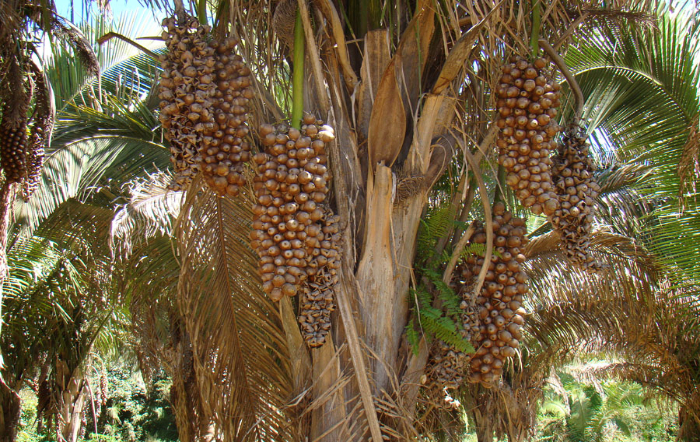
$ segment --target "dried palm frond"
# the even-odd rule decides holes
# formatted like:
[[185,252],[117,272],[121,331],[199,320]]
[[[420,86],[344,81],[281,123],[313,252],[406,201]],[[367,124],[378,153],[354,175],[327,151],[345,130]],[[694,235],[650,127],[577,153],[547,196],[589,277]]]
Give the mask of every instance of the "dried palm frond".
[[217,434],[224,435],[226,439],[270,440],[293,440],[293,430],[283,410],[292,390],[288,351],[279,313],[274,303],[263,293],[257,271],[257,260],[247,244],[252,214],[250,204],[242,201],[216,197],[212,192],[200,189],[194,181],[177,223],[178,250],[182,259],[178,290],[178,307],[192,346],[194,378],[202,395],[201,406],[213,420],[210,424]]
[[158,172],[141,179],[136,179],[127,183],[125,187],[130,198],[128,203],[115,212],[110,231],[111,237],[110,243],[116,253],[128,258],[133,253],[133,249],[155,237],[162,235],[169,236],[173,234],[173,223],[179,214],[182,194],[168,190],[168,184],[172,180],[172,176],[166,173]]
[[[59,38],[67,42],[74,50],[78,59],[86,69],[90,75],[98,75],[100,72],[100,65],[92,46],[83,33],[74,25],[57,14],[53,11],[41,10],[41,14],[49,14],[48,22],[54,34]],[[35,8],[33,12],[37,13],[40,11]]]

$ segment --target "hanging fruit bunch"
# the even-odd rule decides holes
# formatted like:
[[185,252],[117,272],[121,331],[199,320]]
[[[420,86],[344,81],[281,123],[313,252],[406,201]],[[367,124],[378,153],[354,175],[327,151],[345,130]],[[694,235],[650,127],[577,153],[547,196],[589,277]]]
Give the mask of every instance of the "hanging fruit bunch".
[[239,187],[245,185],[244,166],[251,158],[249,143],[244,140],[249,131],[246,121],[249,109],[249,102],[253,97],[251,85],[251,71],[243,62],[240,56],[231,53],[237,43],[234,39],[227,39],[220,43],[214,41],[210,43],[210,47],[216,50],[216,61],[214,68],[216,89],[214,90],[212,115],[214,120],[204,124],[204,135],[201,144],[198,148],[198,158],[203,162],[201,168],[205,181],[213,190],[221,195],[238,196]]
[[520,57],[513,57],[510,63],[503,67],[497,90],[497,104],[499,116],[496,123],[500,130],[498,135],[497,144],[499,148],[499,162],[508,173],[506,181],[523,205],[536,214],[552,215],[558,207],[558,200],[554,188],[551,173],[552,162],[550,155],[554,149],[553,139],[559,131],[559,127],[554,119],[560,104],[560,85],[552,80],[546,69],[549,64],[544,58],[538,58],[532,63]]
[[244,165],[250,158],[250,144],[244,140],[249,131],[246,121],[252,92],[250,72],[239,55],[232,53],[238,41],[230,38],[220,41],[206,41],[211,27],[201,25],[194,17],[187,16],[181,21],[171,17],[164,20],[163,25],[166,29],[162,34],[169,52],[161,60],[163,70],[160,83],[161,112],[159,118],[165,130],[165,136],[170,142],[175,175],[171,190],[183,190],[200,170],[208,186],[218,194],[236,196],[239,192],[239,187],[244,184]]
[[[471,314],[466,316],[464,328],[473,332],[472,342],[476,351],[469,362],[470,370],[469,382],[478,383],[490,388],[500,378],[505,360],[515,355],[515,351],[519,346],[519,341],[522,337],[521,330],[526,312],[522,306],[523,296],[528,292],[528,277],[521,269],[521,265],[526,259],[523,253],[527,241],[525,224],[522,219],[513,217],[502,202],[497,202],[493,208],[494,253],[489,263],[484,285],[475,300],[477,309],[478,320]],[[471,254],[458,269],[462,296],[467,305],[472,292],[471,287],[484,264],[484,258]],[[483,244],[487,241],[483,226],[479,225],[471,241],[474,244]]]
[[[441,386],[447,388],[459,388],[467,373],[469,382],[480,383],[486,387],[492,387],[501,376],[505,359],[514,356],[522,335],[522,328],[526,312],[522,306],[523,296],[528,290],[528,279],[520,266],[526,259],[523,253],[527,240],[524,220],[513,217],[501,201],[493,206],[494,253],[489,263],[484,285],[477,297],[474,293],[474,287],[484,263],[484,258],[472,253],[456,267],[451,284],[452,289],[462,298],[460,304],[460,333],[462,338],[470,342],[477,351],[472,355],[468,355],[441,341],[434,347],[430,363],[429,375]],[[476,249],[475,244],[486,244],[486,233],[482,224],[476,221],[476,229],[467,250]]]
[[340,264],[338,247],[339,239],[339,216],[331,214],[329,210],[324,221],[322,231],[324,240],[320,242],[320,254],[316,257],[316,261],[317,269],[313,274],[309,275],[308,280],[303,282],[300,289],[302,294],[301,301],[301,311],[298,319],[303,337],[310,347],[318,347],[324,344],[327,335],[331,327],[330,314],[335,309],[334,298],[338,280],[337,270]]
[[553,172],[555,185],[558,195],[560,206],[550,218],[554,227],[561,235],[561,246],[571,260],[582,268],[591,271],[595,271],[600,268],[589,250],[592,227],[594,200],[598,195],[600,187],[594,179],[595,163],[589,155],[589,145],[581,128],[577,126],[573,126],[564,133],[563,143],[559,145],[558,154],[553,158],[554,164]]
[[[0,164],[4,171],[6,183],[22,183],[22,197],[27,201],[37,188],[44,160],[45,150],[49,145],[55,118],[55,110],[50,86],[43,71],[30,60],[26,65],[29,74],[25,77],[26,93],[19,95],[23,98],[18,101],[5,103],[0,124]],[[34,98],[34,111],[31,119],[27,117],[30,106]]]
[[[0,125],[0,163],[5,174],[6,183],[13,183],[21,181],[22,177],[26,175],[26,154],[28,146],[27,137],[27,123],[26,116],[10,123],[5,117]],[[10,106],[6,105],[2,115],[8,114]]]
[[33,118],[34,122],[30,132],[28,149],[26,157],[26,174],[22,188],[22,197],[27,202],[37,189],[43,166],[46,150],[49,146],[54,125],[55,119],[55,109],[53,95],[51,87],[44,73],[34,63],[30,63],[30,69],[32,72],[35,80],[36,100],[35,110]]
[[282,124],[275,126],[266,123],[260,127],[259,134],[265,150],[252,157],[257,166],[254,187],[257,203],[253,209],[254,216],[251,244],[260,257],[260,270],[264,291],[277,301],[284,297],[302,293],[300,321],[303,335],[310,346],[321,346],[330,327],[330,313],[334,310],[333,295],[338,281],[337,270],[340,265],[338,249],[339,235],[338,219],[327,205],[330,175],[327,165],[326,144],[335,138],[333,129],[310,114],[305,114],[301,130]]

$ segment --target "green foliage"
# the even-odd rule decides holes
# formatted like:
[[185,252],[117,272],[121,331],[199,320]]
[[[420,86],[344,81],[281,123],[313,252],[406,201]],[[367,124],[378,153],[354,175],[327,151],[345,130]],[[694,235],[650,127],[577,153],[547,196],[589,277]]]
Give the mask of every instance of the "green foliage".
[[[459,332],[459,322],[452,319],[451,317],[445,316],[443,310],[432,306],[432,295],[421,286],[419,289],[410,291],[412,299],[417,302],[416,309],[418,313],[418,321],[421,328],[424,332],[453,346],[459,350],[466,353],[472,353],[474,350],[470,343],[462,338]],[[440,282],[438,284],[442,286],[442,290],[438,290],[438,296],[445,301],[443,305],[449,305],[445,310],[452,311],[455,315],[459,315],[459,300],[456,294],[446,285]],[[411,343],[413,352],[417,352],[418,339],[413,320],[412,318],[405,330],[411,330],[412,337],[408,340]],[[427,272],[430,274],[440,276],[435,273]]]
[[449,286],[442,281],[442,275],[434,270],[424,269],[423,271],[424,275],[428,278],[437,291],[437,296],[442,302],[442,306],[447,315],[453,317],[458,317],[461,313],[460,305],[461,299]]
[[[467,245],[466,245],[461,254],[461,258],[466,258],[470,256],[470,255],[474,255],[483,257],[486,252],[486,243],[472,243]],[[494,249],[492,253],[497,256],[499,256],[499,252]]]
[[538,417],[538,440],[557,442],[630,442],[637,441],[670,442],[675,440],[677,408],[666,403],[656,403],[649,398],[641,385],[631,382],[584,380],[576,380],[574,376],[565,372],[560,372],[561,388],[554,389],[550,386],[545,389],[546,398],[540,409]]
[[[126,367],[116,367],[108,371],[107,377],[109,393],[106,408],[101,408],[99,403],[96,403],[98,414],[98,433],[94,432],[95,425],[90,406],[85,409],[86,421],[85,433],[78,442],[119,442],[130,441],[173,442],[178,440],[178,434],[175,425],[175,418],[168,399],[171,381],[161,373],[147,384],[141,379],[141,374]],[[33,391],[25,390],[21,392],[22,402],[22,412],[17,442],[48,442],[56,439],[53,431],[46,432],[37,430],[36,410],[37,398]],[[99,390],[99,377],[95,374],[90,381],[96,395]]]
[[422,310],[420,315],[422,328],[429,333],[433,334],[437,338],[453,346],[460,351],[466,353],[473,353],[474,349],[469,342],[462,338],[458,331],[454,321],[447,317],[443,316],[441,311],[437,309],[431,309],[427,310]]
[[452,226],[455,222],[453,212],[448,204],[444,204],[430,210],[425,218],[421,219],[417,242],[418,256],[420,261],[424,264],[430,263],[435,268],[449,259],[449,255],[443,253],[442,259],[435,259],[435,247],[437,240],[448,235]]
[[409,344],[414,355],[418,357],[418,348],[420,337],[419,333],[415,329],[414,319],[412,317],[411,319],[405,328],[406,337]]
[[[140,373],[124,368],[110,370],[108,377],[110,393],[107,402],[107,406],[98,422],[98,428],[101,433],[114,436],[121,440],[150,440],[170,441],[178,438],[173,412],[168,401],[171,382],[161,374],[155,378],[147,385],[141,380]],[[88,419],[87,429],[94,428],[94,424]]]
[[[460,305],[461,297],[452,290],[442,279],[442,269],[450,258],[450,254],[446,247],[438,257],[436,254],[436,245],[439,239],[447,237],[453,227],[464,228],[463,223],[454,220],[454,214],[447,202],[431,208],[426,216],[421,221],[417,240],[419,261],[415,264],[419,274],[422,278],[422,282],[418,288],[410,291],[411,301],[414,305],[414,310],[418,315],[418,322],[422,331],[453,346],[460,351],[471,354],[474,350],[469,342],[463,339],[460,333],[461,323],[460,317],[461,313]],[[413,317],[406,328],[407,338],[415,354],[418,350],[417,346],[419,341]],[[439,300],[440,308],[433,307],[434,298]]]

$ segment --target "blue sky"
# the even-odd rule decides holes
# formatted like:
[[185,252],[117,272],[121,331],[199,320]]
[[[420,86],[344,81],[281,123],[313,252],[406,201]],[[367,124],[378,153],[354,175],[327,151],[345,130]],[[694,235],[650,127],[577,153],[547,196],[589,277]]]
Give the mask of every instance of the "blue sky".
[[[55,0],[57,10],[58,14],[73,22],[79,22],[84,18],[100,13],[94,2],[87,0]],[[144,7],[135,0],[111,0],[110,5],[113,15],[118,16],[125,12],[138,12],[140,17],[144,20],[153,22],[158,24],[164,15],[159,12],[155,18],[152,10]],[[87,10],[85,3],[89,3]]]

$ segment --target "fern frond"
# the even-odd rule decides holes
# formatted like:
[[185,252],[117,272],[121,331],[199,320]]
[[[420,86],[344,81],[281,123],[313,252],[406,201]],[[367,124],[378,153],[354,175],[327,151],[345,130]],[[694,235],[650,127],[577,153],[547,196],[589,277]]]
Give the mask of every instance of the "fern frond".
[[450,316],[459,316],[461,313],[460,305],[461,299],[449,286],[442,281],[442,275],[434,270],[425,269],[424,273],[438,291],[438,298],[443,301],[443,310]]
[[461,336],[457,330],[454,322],[449,318],[442,316],[436,316],[427,311],[421,311],[421,323],[425,331],[433,335],[437,338],[454,347],[458,350],[464,353],[473,353],[474,349],[470,343],[461,337]]
[[[461,256],[462,258],[466,258],[470,256],[470,255],[474,255],[484,257],[486,250],[486,245],[478,243],[469,243],[463,250]],[[498,252],[494,249],[493,254]]]
[[418,254],[424,261],[428,261],[435,254],[435,244],[438,239],[448,235],[450,229],[454,223],[454,212],[449,204],[446,203],[431,210],[425,218],[421,220],[417,242]]
[[418,332],[415,328],[414,321],[412,317],[411,319],[405,328],[406,337],[409,344],[412,352],[414,356],[418,356],[418,352],[419,348],[418,347],[420,339],[420,336]]

